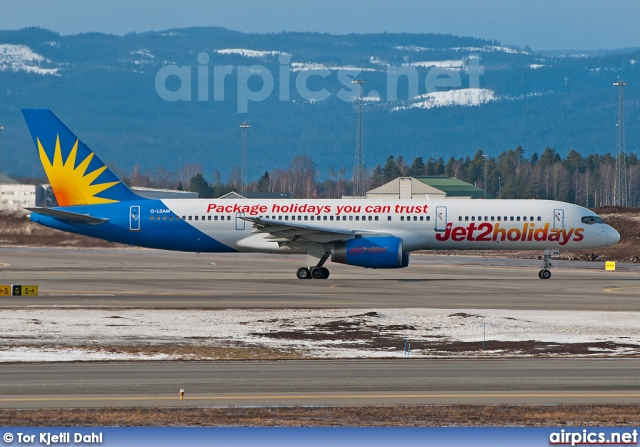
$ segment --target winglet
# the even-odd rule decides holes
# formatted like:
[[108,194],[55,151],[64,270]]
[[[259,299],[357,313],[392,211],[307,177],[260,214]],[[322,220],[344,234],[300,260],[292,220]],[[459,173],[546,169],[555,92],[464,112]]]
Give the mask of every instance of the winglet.
[[74,133],[64,125],[50,109],[23,109],[23,114],[38,152],[43,166],[59,205],[64,206],[100,204],[142,199],[130,190],[94,153],[88,146],[78,139]]

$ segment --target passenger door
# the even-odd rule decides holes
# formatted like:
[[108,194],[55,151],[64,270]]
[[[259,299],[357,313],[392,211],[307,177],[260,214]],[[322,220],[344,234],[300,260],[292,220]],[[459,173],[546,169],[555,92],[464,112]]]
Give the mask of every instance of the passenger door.
[[134,205],[136,206],[130,206],[130,215],[129,217],[130,231],[140,231],[141,226],[140,221],[140,206]]
[[564,210],[562,209],[554,209],[553,228],[556,229],[562,229],[565,227]]
[[435,231],[446,231],[448,217],[447,219],[447,207],[443,206],[436,206],[436,216]]

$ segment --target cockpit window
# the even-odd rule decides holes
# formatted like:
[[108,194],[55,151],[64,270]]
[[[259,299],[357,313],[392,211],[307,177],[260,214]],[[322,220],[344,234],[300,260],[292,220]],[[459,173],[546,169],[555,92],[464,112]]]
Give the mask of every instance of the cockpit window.
[[598,224],[604,224],[604,221],[598,216],[585,216],[581,218],[582,223],[589,224],[587,225]]

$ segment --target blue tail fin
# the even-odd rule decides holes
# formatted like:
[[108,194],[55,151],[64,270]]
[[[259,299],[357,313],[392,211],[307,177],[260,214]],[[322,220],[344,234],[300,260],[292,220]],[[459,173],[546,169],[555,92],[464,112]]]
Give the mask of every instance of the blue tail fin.
[[100,204],[140,199],[94,154],[92,150],[75,136],[58,118],[50,109],[23,109],[23,114],[37,149],[43,166],[59,205],[64,206]]

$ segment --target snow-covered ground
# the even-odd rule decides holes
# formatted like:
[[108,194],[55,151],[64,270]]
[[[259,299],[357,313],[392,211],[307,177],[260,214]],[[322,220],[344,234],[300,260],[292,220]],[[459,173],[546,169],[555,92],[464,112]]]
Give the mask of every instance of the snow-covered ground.
[[498,100],[493,91],[487,89],[469,88],[464,89],[459,89],[444,91],[431,92],[414,98],[412,103],[406,106],[399,106],[392,109],[392,111],[397,111],[414,108],[418,108],[429,109],[437,107],[456,106],[477,106],[486,103]]
[[32,51],[29,47],[22,45],[0,44],[0,71],[23,71],[36,74],[47,75],[57,75],[59,68],[42,68],[40,64],[50,62],[50,61],[42,56]]
[[255,50],[236,48],[234,49],[226,49],[216,50],[216,53],[224,55],[231,55],[229,54],[239,55],[245,57],[259,58],[272,57],[280,56],[281,54],[287,56],[291,56],[291,54],[285,52],[277,51],[269,51]]
[[[640,355],[640,312],[551,311],[416,309],[384,309],[377,311],[358,309],[312,310],[303,309],[207,310],[111,309],[85,309],[74,307],[4,309],[0,310],[0,362],[31,361],[122,360],[165,360],[175,358],[170,349],[163,351],[162,347],[180,346],[182,355],[190,349],[200,354],[190,358],[215,359],[205,348],[243,348],[286,350],[304,358],[364,358],[401,357],[407,338],[412,347],[410,355],[414,357],[442,356],[566,355],[573,349],[557,350],[557,346],[589,345],[576,355]],[[511,342],[510,348],[498,347],[501,342]],[[487,351],[481,347],[486,338]]]

